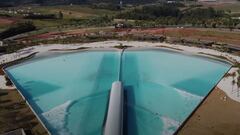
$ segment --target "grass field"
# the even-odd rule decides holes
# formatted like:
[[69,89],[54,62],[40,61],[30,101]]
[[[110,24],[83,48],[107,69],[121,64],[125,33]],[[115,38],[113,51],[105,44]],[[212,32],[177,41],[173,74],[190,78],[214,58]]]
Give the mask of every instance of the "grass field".
[[[63,19],[23,19],[23,15],[22,17],[21,14],[16,14],[10,15],[13,17],[5,18],[7,17],[3,18],[0,17],[0,30],[3,30],[11,26],[14,21],[14,19],[18,17],[17,22],[30,21],[32,21],[37,28],[40,29],[55,29],[59,29],[60,26],[62,30],[63,29],[76,28],[78,27],[72,19],[88,19],[94,17],[106,15],[110,16],[115,14],[117,12],[115,11],[108,10],[102,9],[94,9],[89,6],[83,5],[60,5],[58,6],[39,6],[25,7],[27,6],[10,8],[11,9],[16,11],[19,10],[23,10],[27,11],[30,10],[30,12],[46,14],[53,14],[57,15],[61,11],[63,14]],[[0,10],[4,11],[4,8]]]
[[60,11],[64,14],[64,18],[85,18],[94,16],[105,15],[112,15],[116,13],[117,12],[109,10],[101,9],[94,9],[90,7],[82,5],[71,5],[73,6],[67,5],[63,5],[65,6],[51,6],[37,7],[33,9],[34,11],[44,13],[53,13],[55,14],[59,12]]
[[17,22],[17,19],[2,17],[0,17],[0,30],[3,29],[4,29]]
[[[37,28],[37,30],[32,32],[26,33],[24,34],[29,36],[46,34],[48,35],[42,35],[45,37],[50,35],[46,33],[58,33],[77,34],[86,31],[90,32],[103,31],[99,27],[102,25],[90,25],[93,23],[99,24],[94,17],[100,17],[96,19],[102,20],[100,16],[106,15],[111,16],[116,14],[121,11],[115,11],[104,9],[93,9],[92,7],[85,5],[59,5],[57,6],[35,6],[29,7],[25,6],[21,7],[13,7],[14,11],[21,10],[30,10],[30,12],[48,14],[53,14],[57,15],[61,11],[63,14],[63,19],[24,19],[22,14],[18,14],[8,18],[0,18],[0,31],[1,31],[11,26],[14,21],[12,18],[17,18],[14,22],[27,21],[32,21]],[[145,33],[154,35],[155,34],[163,34],[163,33],[167,36],[172,37],[187,38],[195,40],[206,40],[226,43],[233,44],[240,44],[240,32],[232,32],[228,30],[208,29],[186,28],[182,29],[176,28],[167,28],[165,29],[157,28],[155,29],[151,29],[135,30],[138,32],[131,32],[134,34],[141,34]],[[240,1],[235,3],[228,3],[208,4],[204,5],[205,7],[209,6],[213,7],[217,9],[225,10],[231,10],[232,13],[240,13]],[[113,26],[113,23],[121,22],[127,20],[113,19],[115,20],[107,25],[103,25],[102,27],[107,26]],[[135,20],[128,20],[128,23],[133,23]],[[125,11],[131,8],[126,8]]]
[[[9,9],[17,11],[20,10],[30,11],[30,12],[46,14],[53,14],[57,15],[61,11],[63,14],[63,19],[24,19],[22,15],[20,14],[11,14],[9,15],[13,17],[0,17],[0,31],[2,31],[6,29],[16,22],[32,21],[37,28],[40,29],[44,29],[44,31],[48,31],[65,30],[70,28],[75,29],[79,27],[80,26],[76,26],[76,22],[72,21],[72,19],[86,19],[94,17],[106,15],[110,16],[115,14],[116,12],[114,11],[102,9],[94,9],[89,6],[83,5],[60,5],[58,6],[24,6],[9,8]],[[2,9],[0,8],[1,12],[3,13],[8,10]]]
[[233,13],[240,13],[240,2],[236,2],[234,3],[227,3],[213,4],[209,4],[203,5],[207,7],[212,7],[219,10],[231,11]]
[[158,28],[154,29],[139,30],[132,33],[143,33],[155,35],[159,34],[161,35],[165,35],[169,37],[185,38],[189,39],[200,40],[204,40],[218,42],[231,44],[240,45],[240,32],[233,32],[225,30],[219,30],[207,29],[201,28],[203,29],[193,28],[182,28],[184,29],[176,28]]
[[228,31],[220,31],[204,29],[181,29],[179,30],[172,30],[165,32],[170,36],[176,36],[186,38],[196,39],[212,41],[225,43],[234,44],[239,44],[240,42],[240,33],[235,33]]

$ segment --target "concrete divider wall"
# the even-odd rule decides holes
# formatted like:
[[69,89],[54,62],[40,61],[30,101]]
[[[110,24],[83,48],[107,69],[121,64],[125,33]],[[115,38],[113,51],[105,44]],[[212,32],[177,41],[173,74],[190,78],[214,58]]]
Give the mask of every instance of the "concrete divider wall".
[[110,94],[108,109],[107,113],[106,120],[104,128],[104,135],[122,135],[123,133],[123,114],[124,96],[123,87],[121,82],[119,81],[113,82]]

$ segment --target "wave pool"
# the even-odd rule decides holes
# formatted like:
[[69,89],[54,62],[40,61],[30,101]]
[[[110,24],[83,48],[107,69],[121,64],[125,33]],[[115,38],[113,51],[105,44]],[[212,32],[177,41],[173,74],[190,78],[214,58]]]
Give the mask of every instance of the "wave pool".
[[49,58],[30,61],[21,64],[6,68],[7,74],[14,83],[49,130],[54,135],[102,135],[108,104],[109,93],[113,82],[120,79],[123,83],[124,87],[125,95],[124,135],[172,135],[182,123],[191,113],[208,93],[210,92],[231,66],[230,64],[207,58],[174,52],[166,50],[149,50],[139,51],[125,50],[123,54],[117,51],[91,51],[67,54]]

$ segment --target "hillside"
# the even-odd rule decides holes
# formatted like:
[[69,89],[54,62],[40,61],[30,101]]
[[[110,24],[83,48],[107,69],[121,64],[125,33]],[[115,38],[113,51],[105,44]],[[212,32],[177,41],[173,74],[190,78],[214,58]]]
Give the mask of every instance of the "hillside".
[[[66,4],[90,4],[105,3],[109,3],[116,4],[120,2],[120,0],[1,0],[0,2],[0,6],[14,6],[28,4],[34,4],[49,5]],[[153,2],[157,1],[155,0],[123,0],[123,3],[138,4]]]

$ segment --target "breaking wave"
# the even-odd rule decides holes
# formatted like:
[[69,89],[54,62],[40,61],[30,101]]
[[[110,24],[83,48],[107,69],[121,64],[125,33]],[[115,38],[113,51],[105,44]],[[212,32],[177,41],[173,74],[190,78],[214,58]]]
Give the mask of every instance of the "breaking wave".
[[70,101],[69,101],[65,102],[66,103],[60,105],[53,108],[47,112],[42,113],[43,118],[46,120],[51,127],[52,128],[58,133],[56,134],[63,135],[70,135],[69,131],[68,130],[65,126],[67,121],[66,122],[66,118],[68,114],[68,109],[71,105],[74,102]]
[[204,98],[201,96],[197,95],[187,92],[186,91],[175,88],[174,88],[180,95],[186,98],[193,99],[197,99],[201,100]]
[[164,135],[172,135],[180,125],[180,122],[179,122],[168,117],[166,117],[162,116],[161,119],[163,123],[163,130],[161,134]]

